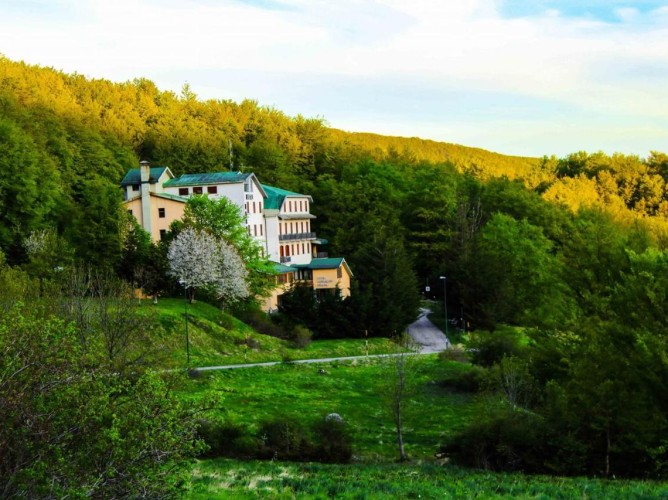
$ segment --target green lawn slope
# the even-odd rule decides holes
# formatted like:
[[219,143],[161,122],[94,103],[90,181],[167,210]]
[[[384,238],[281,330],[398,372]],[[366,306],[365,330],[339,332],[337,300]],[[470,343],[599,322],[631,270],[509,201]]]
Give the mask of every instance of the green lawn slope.
[[[316,340],[305,348],[295,348],[291,342],[259,333],[247,324],[211,305],[197,300],[194,304],[188,304],[188,332],[191,362],[191,367],[202,367],[233,364],[364,355],[367,351],[364,339]],[[141,309],[144,314],[153,315],[165,330],[170,351],[168,356],[171,367],[184,366],[186,362],[185,303],[183,299],[162,298],[155,306],[148,301],[144,301]],[[373,338],[368,340],[368,353],[373,354],[393,352],[394,346],[388,339]]]

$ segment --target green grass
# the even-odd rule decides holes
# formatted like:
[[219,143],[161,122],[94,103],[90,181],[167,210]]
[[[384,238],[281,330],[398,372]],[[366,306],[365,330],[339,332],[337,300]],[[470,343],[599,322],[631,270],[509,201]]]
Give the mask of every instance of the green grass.
[[[326,340],[314,341],[304,349],[294,348],[290,342],[258,333],[251,327],[219,309],[204,302],[197,301],[193,304],[188,304],[188,329],[190,345],[191,366],[199,367],[230,364],[247,363],[331,357],[358,356],[365,354],[365,339]],[[169,365],[173,367],[185,365],[185,322],[184,299],[163,298],[155,306],[149,301],[144,301],[141,308],[146,314],[154,314],[168,334],[170,350]],[[373,338],[368,341],[370,355],[392,352],[395,348],[394,344],[387,339]],[[247,348],[247,339],[255,347]]]
[[[358,461],[374,462],[392,460],[396,457],[395,433],[388,403],[385,395],[389,371],[388,360],[367,360],[309,365],[283,364],[271,367],[210,372],[188,382],[181,392],[184,399],[198,399],[216,393],[222,397],[220,409],[209,416],[246,426],[251,432],[257,429],[261,422],[278,417],[291,417],[307,423],[314,422],[333,412],[340,414],[348,424],[352,435],[353,453]],[[437,382],[445,378],[454,371],[470,369],[466,364],[439,361],[435,355],[416,357],[415,374],[411,377],[414,382],[414,396],[407,400],[404,429],[407,452],[414,458],[431,459],[444,439],[464,427],[480,407],[478,402],[466,394],[455,394],[441,387]]]
[[426,499],[457,498],[606,499],[643,499],[668,497],[668,484],[646,481],[631,481],[541,476],[528,476],[520,474],[500,474],[462,469],[453,466],[430,463],[344,465],[302,464],[252,461],[246,462],[218,459],[197,462],[194,467],[189,498],[338,498],[355,499],[378,498],[422,498]]

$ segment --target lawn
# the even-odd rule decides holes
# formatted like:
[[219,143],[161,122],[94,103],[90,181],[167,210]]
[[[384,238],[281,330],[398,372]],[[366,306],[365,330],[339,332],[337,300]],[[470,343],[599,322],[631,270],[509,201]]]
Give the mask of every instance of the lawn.
[[521,474],[502,474],[463,469],[452,466],[431,463],[341,465],[280,463],[276,462],[242,461],[218,459],[197,462],[194,467],[189,498],[323,498],[363,499],[368,498],[421,498],[428,499],[457,498],[606,499],[643,499],[668,497],[668,484],[648,481],[609,480],[585,478],[566,478],[546,476],[529,476]]
[[[190,348],[191,366],[198,367],[232,364],[333,357],[356,356],[366,355],[365,339],[325,340],[316,340],[305,348],[294,348],[290,342],[256,332],[253,328],[215,307],[203,302],[188,303],[188,333]],[[149,301],[144,301],[140,309],[145,314],[154,314],[170,338],[169,346],[176,346],[170,354],[170,366],[184,366],[186,358],[185,325],[185,304],[183,299],[174,299],[164,298],[155,306]],[[394,352],[396,346],[386,338],[370,338],[368,342],[368,353],[375,354]]]
[[[260,423],[278,417],[295,418],[307,424],[317,421],[330,413],[339,413],[347,423],[352,434],[353,452],[357,461],[372,462],[393,460],[396,456],[395,432],[386,395],[388,377],[391,373],[393,360],[366,360],[313,365],[283,364],[279,366],[203,373],[199,378],[190,380],[181,393],[185,399],[199,399],[211,394],[218,394],[222,399],[220,408],[209,417],[243,425],[251,432],[256,431]],[[417,459],[432,459],[443,439],[464,427],[480,407],[478,402],[469,395],[452,393],[437,383],[455,371],[469,369],[467,364],[441,361],[434,355],[415,357],[416,364],[411,378],[414,388],[406,402],[405,423],[405,437],[407,453]]]

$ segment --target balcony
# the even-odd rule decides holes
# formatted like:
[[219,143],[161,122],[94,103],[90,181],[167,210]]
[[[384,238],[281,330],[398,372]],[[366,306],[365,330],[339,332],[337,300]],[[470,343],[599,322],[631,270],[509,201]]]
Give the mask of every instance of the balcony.
[[279,235],[279,241],[285,241],[306,240],[316,239],[316,232],[306,232],[304,233],[297,233],[285,234]]
[[328,252],[314,252],[312,256],[314,258],[328,258]]
[[281,264],[286,263],[290,263],[291,261],[291,257],[289,256],[281,256],[280,258],[280,262]]

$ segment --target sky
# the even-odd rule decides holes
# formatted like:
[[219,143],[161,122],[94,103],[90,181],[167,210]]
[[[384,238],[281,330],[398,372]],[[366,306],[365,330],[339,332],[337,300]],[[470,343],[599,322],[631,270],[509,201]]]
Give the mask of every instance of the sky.
[[581,150],[646,155],[651,151],[668,151],[668,0],[102,0],[0,0],[0,53],[11,59],[120,82],[144,76],[163,89],[178,92],[186,82],[201,99],[251,99],[289,114],[322,118],[334,128],[431,139],[472,146],[507,154],[531,156],[564,155]]

